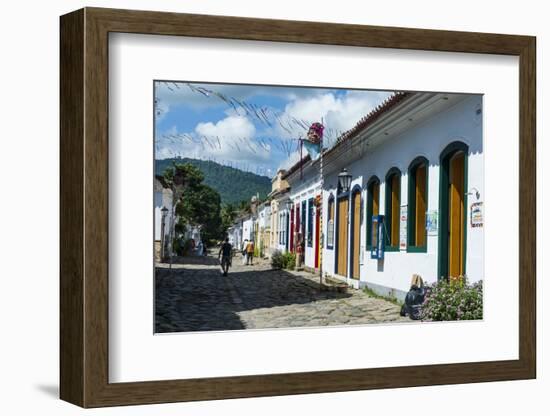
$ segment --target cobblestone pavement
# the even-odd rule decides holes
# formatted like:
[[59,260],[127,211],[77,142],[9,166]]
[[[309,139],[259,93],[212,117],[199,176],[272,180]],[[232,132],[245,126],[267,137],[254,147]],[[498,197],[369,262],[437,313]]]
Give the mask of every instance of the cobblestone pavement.
[[297,327],[360,324],[391,322],[412,322],[407,318],[399,317],[399,306],[385,300],[372,297],[359,290],[350,289],[345,293],[319,290],[318,277],[306,272],[291,272],[283,270],[273,270],[266,261],[258,261],[252,266],[242,265],[240,256],[235,257],[228,276],[223,277],[216,257],[209,256],[204,258],[181,258],[174,265],[170,275],[167,264],[158,264],[156,269],[155,316],[156,332],[172,332]]

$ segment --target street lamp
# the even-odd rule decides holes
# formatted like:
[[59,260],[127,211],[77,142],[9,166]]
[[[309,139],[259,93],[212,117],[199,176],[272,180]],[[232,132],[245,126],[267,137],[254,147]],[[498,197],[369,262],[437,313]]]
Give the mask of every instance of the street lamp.
[[161,209],[161,253],[160,257],[162,262],[165,259],[166,255],[166,247],[165,243],[166,235],[165,231],[166,225],[166,217],[169,210],[164,206]]
[[169,266],[170,274],[172,273],[173,253],[173,245],[175,236],[176,214],[176,207],[182,195],[184,187],[186,186],[185,174],[174,166],[174,174],[172,180],[171,188],[172,194],[172,200],[170,224],[169,237],[169,254],[170,258]]
[[338,181],[340,186],[342,190],[342,192],[348,192],[351,184],[351,181],[352,175],[348,173],[346,168],[343,168],[341,172],[339,173],[338,177]]

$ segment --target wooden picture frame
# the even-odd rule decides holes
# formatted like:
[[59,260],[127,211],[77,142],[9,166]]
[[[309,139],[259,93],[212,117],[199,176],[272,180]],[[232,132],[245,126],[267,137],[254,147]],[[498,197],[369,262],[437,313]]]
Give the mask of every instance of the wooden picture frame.
[[[86,8],[62,16],[60,20],[61,107],[60,134],[61,145],[60,286],[60,395],[62,399],[83,407],[94,407],[343,391],[536,378],[536,198],[535,85],[536,41],[534,37],[509,35],[428,30],[246,18],[91,8]],[[519,153],[520,169],[519,192],[521,196],[519,238],[519,360],[514,360],[311,372],[125,383],[109,383],[108,372],[108,36],[110,32],[286,42],[508,55],[519,56],[519,112],[520,128]]]

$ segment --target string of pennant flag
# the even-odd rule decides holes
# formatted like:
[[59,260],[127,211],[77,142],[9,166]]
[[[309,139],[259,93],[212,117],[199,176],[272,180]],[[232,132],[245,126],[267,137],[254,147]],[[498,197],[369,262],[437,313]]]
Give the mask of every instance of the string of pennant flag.
[[[312,123],[306,120],[298,118],[286,113],[227,95],[213,89],[194,85],[190,83],[181,83],[170,81],[158,81],[158,86],[163,86],[174,93],[183,88],[187,88],[194,93],[210,98],[218,99],[223,102],[237,114],[251,119],[268,127],[280,126],[290,137],[264,137],[260,136],[248,137],[234,137],[212,136],[201,134],[177,133],[165,133],[157,137],[156,147],[158,152],[162,142],[175,145],[188,143],[198,145],[204,150],[208,147],[212,150],[221,150],[223,145],[237,151],[248,150],[255,154],[262,152],[270,153],[274,147],[289,156],[294,152],[299,150],[304,137],[310,129]],[[330,147],[343,132],[325,126],[324,135],[324,147]],[[155,98],[155,111],[157,116],[161,116],[163,111],[159,97]],[[171,149],[172,156],[177,156],[177,152]]]

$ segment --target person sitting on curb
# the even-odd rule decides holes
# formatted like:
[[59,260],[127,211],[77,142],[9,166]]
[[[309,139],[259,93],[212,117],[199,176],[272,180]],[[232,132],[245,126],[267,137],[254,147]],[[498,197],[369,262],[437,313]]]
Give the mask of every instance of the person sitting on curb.
[[405,298],[405,302],[402,307],[400,313],[401,316],[409,316],[413,320],[418,320],[422,318],[422,312],[421,308],[426,294],[422,277],[415,273],[412,277],[410,289]]

